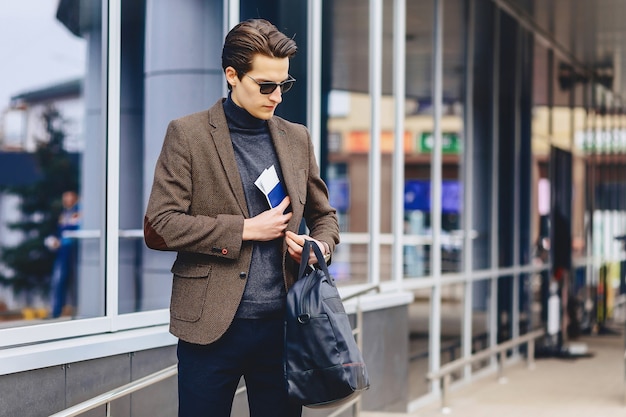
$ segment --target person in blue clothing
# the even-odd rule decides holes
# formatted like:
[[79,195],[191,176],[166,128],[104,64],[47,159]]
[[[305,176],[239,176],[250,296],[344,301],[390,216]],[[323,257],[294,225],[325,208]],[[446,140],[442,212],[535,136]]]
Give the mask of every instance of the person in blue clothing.
[[78,230],[80,223],[80,211],[78,194],[74,191],[65,191],[62,195],[62,201],[63,209],[59,217],[57,233],[53,236],[49,236],[46,240],[46,246],[51,250],[55,251],[56,255],[52,272],[51,281],[51,312],[50,317],[55,318],[60,317],[65,306],[70,285],[74,281],[75,271],[77,246],[76,239],[66,236],[65,232],[70,231]]

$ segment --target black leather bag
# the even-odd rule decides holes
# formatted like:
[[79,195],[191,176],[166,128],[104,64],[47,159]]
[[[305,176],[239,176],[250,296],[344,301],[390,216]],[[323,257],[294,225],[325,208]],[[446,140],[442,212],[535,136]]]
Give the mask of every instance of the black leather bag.
[[[369,378],[364,360],[355,340],[350,323],[334,281],[330,275],[322,254],[317,245],[307,239],[305,243],[297,281],[287,294],[287,307],[285,321],[285,350],[284,365],[287,388],[291,400],[304,406],[312,408],[332,407],[345,403],[370,387]],[[314,250],[318,263],[318,268],[313,269],[308,266],[310,247]]]

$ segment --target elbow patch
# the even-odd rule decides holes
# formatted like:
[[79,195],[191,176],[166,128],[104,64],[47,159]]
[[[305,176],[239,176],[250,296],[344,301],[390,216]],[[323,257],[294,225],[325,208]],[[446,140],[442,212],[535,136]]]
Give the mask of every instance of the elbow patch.
[[144,218],[144,240],[147,246],[152,249],[161,250],[165,250],[168,248],[166,243],[162,236],[157,233],[151,225],[146,215]]

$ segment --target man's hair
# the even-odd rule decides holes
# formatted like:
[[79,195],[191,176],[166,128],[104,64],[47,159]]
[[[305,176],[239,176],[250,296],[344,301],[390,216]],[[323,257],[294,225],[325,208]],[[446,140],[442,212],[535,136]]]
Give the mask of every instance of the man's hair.
[[[297,46],[294,40],[288,37],[277,29],[273,24],[263,19],[249,19],[238,24],[230,30],[225,39],[222,54],[222,67],[224,72],[228,66],[232,67],[237,71],[239,79],[246,73],[251,70],[252,65],[252,61],[255,55],[260,54],[272,58],[291,58],[297,53]],[[230,83],[227,88],[231,88]]]

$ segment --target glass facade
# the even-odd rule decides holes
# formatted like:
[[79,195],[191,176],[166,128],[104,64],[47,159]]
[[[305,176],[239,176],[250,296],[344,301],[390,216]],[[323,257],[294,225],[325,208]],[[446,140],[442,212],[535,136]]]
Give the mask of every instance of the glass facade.
[[[300,49],[289,70],[298,81],[276,113],[285,118],[310,125],[331,202],[338,210],[342,242],[334,254],[331,271],[342,287],[379,282],[383,291],[411,291],[415,298],[410,308],[410,399],[416,399],[436,389],[423,381],[423,375],[447,362],[543,326],[547,321],[546,305],[552,283],[571,308],[562,325],[564,338],[599,327],[611,316],[615,297],[626,293],[624,241],[617,238],[626,234],[626,117],[621,94],[625,81],[614,76],[623,64],[613,52],[624,29],[610,17],[613,6],[592,0],[578,2],[491,0],[338,0],[322,2],[264,1],[70,1],[32,0],[0,4],[0,35],[9,39],[11,27],[28,35],[0,47],[7,59],[0,76],[0,348],[167,324],[173,254],[148,250],[143,243],[143,215],[166,126],[171,119],[208,108],[226,92],[220,59],[223,36],[234,21],[264,16],[297,41]],[[59,231],[63,212],[62,192],[70,190],[79,196],[76,227]],[[53,245],[53,237],[67,244],[68,253]],[[487,361],[456,377],[468,377]],[[59,314],[53,314],[55,302],[62,305]]]
[[[2,178],[0,204],[0,258],[1,272],[0,309],[7,326],[39,324],[52,317],[56,323],[69,319],[102,317],[105,311],[103,246],[105,157],[106,137],[102,124],[104,120],[103,97],[104,88],[102,69],[103,33],[99,2],[85,7],[79,20],[71,19],[68,8],[49,1],[36,8],[29,2],[12,5],[2,4],[3,38],[9,38],[11,29],[30,34],[3,45],[3,55],[7,57],[0,86],[2,105]],[[77,203],[62,197],[69,193],[76,193]]]

